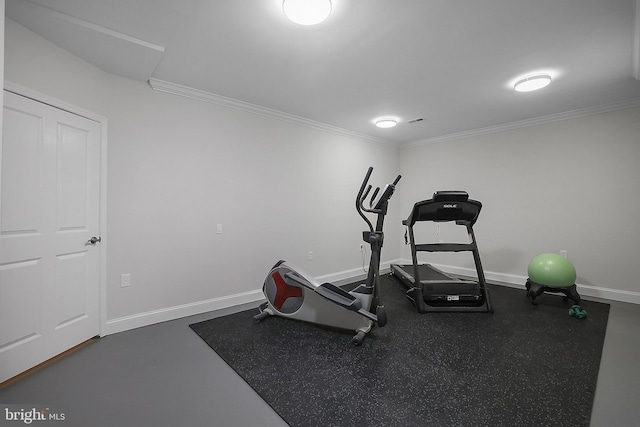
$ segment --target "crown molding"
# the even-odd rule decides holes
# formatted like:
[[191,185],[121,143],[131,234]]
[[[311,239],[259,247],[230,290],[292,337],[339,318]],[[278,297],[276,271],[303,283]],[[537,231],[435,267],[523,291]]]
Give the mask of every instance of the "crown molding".
[[591,115],[640,106],[640,98],[634,98],[629,100],[549,115],[482,128],[459,132],[398,144],[387,141],[367,135],[354,132],[302,117],[230,98],[197,89],[192,88],[161,80],[150,78],[147,83],[154,90],[184,97],[258,115],[288,122],[319,130],[360,140],[403,149],[435,143],[506,131]]
[[400,149],[415,147],[435,143],[458,139],[466,138],[511,130],[560,121],[586,116],[604,113],[628,108],[632,108],[640,106],[640,98],[634,98],[629,100],[608,104],[580,109],[549,115],[482,128],[459,132],[405,143],[400,145]]
[[9,18],[88,63],[106,72],[139,81],[146,81],[156,68],[163,56],[165,51],[164,47],[113,30],[57,11],[48,7],[28,1],[16,0],[7,0],[5,14]]
[[358,133],[295,115],[264,107],[208,92],[149,77],[148,83],[153,90],[159,91],[225,107],[279,120],[351,138],[393,147],[397,147],[397,145],[388,141],[364,134]]

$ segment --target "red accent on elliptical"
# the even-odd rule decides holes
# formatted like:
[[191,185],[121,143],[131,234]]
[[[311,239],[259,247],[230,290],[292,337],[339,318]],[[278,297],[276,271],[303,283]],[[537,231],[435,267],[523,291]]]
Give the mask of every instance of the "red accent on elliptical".
[[279,271],[277,271],[272,274],[272,277],[277,288],[276,296],[273,302],[273,305],[276,309],[280,310],[282,306],[288,298],[295,297],[302,297],[302,290],[300,287],[292,286],[288,285],[284,280]]

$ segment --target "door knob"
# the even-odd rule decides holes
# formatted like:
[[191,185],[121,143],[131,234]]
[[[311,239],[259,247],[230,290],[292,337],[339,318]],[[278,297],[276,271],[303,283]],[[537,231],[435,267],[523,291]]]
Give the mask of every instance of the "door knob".
[[95,236],[90,239],[89,239],[87,243],[92,245],[96,245],[94,244],[101,242],[101,237],[95,237]]

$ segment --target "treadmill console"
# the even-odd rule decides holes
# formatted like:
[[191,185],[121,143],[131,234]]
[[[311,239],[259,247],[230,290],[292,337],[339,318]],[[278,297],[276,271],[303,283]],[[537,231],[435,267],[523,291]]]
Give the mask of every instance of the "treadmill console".
[[432,200],[435,202],[446,201],[450,202],[461,201],[467,201],[469,197],[468,193],[464,191],[438,191],[433,194]]
[[403,225],[412,226],[417,222],[424,221],[444,222],[453,221],[461,225],[466,221],[473,225],[477,219],[482,206],[482,204],[478,201],[470,199],[468,193],[464,191],[439,191],[432,194],[434,198],[415,203],[411,213],[407,219],[403,221]]

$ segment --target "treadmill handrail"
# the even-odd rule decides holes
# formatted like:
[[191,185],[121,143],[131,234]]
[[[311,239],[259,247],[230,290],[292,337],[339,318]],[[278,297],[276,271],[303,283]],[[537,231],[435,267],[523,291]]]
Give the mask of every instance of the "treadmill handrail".
[[471,251],[475,249],[476,245],[472,244],[454,243],[432,243],[428,244],[415,244],[416,251],[427,252],[452,252]]

